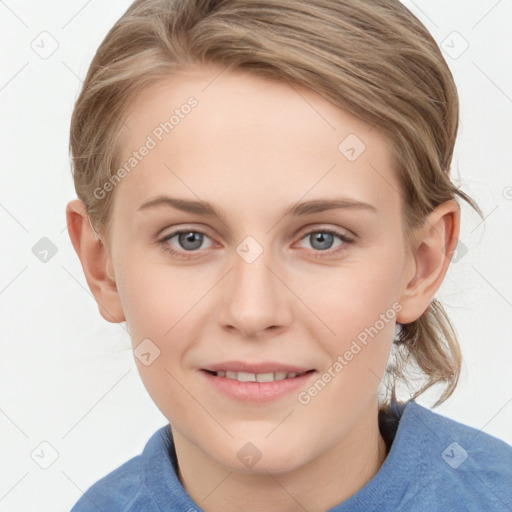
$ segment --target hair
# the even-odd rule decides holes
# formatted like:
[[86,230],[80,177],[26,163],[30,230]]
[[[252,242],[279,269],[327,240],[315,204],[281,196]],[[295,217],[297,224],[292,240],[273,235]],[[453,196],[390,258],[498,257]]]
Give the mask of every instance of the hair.
[[[397,0],[295,0],[289,3],[278,0],[136,0],[110,30],[95,54],[72,114],[70,134],[74,184],[78,196],[108,249],[110,215],[115,188],[103,197],[96,193],[113,177],[120,162],[119,154],[124,116],[137,94],[149,86],[196,67],[212,64],[231,70],[245,70],[261,77],[306,87],[375,128],[388,141],[394,168],[399,180],[403,223],[406,235],[424,223],[428,213],[445,201],[461,198],[482,215],[478,205],[452,183],[449,173],[458,127],[459,105],[455,82],[436,42],[421,22]],[[434,407],[446,400],[456,387],[461,369],[461,354],[456,334],[440,302],[436,298],[417,320],[402,326],[402,331],[395,343],[395,361],[386,371],[387,393],[382,408],[396,399],[396,383],[408,381],[408,368],[417,367],[425,378],[413,399],[438,382],[446,387]]]

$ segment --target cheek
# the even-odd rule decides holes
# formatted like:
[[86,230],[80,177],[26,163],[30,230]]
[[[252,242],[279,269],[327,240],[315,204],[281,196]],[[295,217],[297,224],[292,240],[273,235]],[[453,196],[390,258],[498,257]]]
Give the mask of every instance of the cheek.
[[391,332],[394,327],[394,319],[390,321],[393,312],[399,307],[398,300],[400,296],[400,282],[402,271],[402,259],[398,256],[385,259],[381,256],[378,262],[373,262],[366,260],[347,267],[332,269],[322,277],[309,285],[303,292],[304,302],[309,305],[311,310],[322,320],[327,338],[347,340],[357,336],[360,332],[376,323],[380,318],[381,314],[387,313],[387,321],[386,325],[391,324]]
[[[133,345],[139,343],[141,339],[153,337],[163,341],[173,336],[173,331],[191,310],[208,288],[205,284],[201,285],[201,278],[191,272],[186,272],[182,269],[174,269],[164,263],[148,264],[142,264],[144,260],[133,257],[130,261],[122,261],[122,278],[118,285],[118,289],[131,334]],[[203,284],[209,281],[203,279]]]
[[[210,287],[205,284],[210,280],[195,280],[190,283],[190,274],[181,270],[171,269],[167,266],[158,264],[146,266],[124,261],[123,278],[118,287],[130,332],[135,361],[142,381],[153,401],[164,415],[179,425],[192,421],[197,411],[189,407],[190,396],[183,385],[185,381],[183,377],[182,366],[185,354],[195,345],[197,336],[192,332],[198,323],[197,315],[201,313],[201,304],[197,303]],[[180,412],[175,419],[176,410]]]
[[[185,395],[181,397],[182,390],[179,383],[183,382],[183,373],[187,355],[200,341],[199,330],[204,324],[205,319],[211,317],[205,309],[208,304],[208,292],[212,286],[212,276],[192,269],[172,268],[164,263],[135,264],[125,261],[122,284],[118,288],[121,296],[130,333],[136,363],[141,377],[148,391],[163,412],[171,401],[189,400],[189,396]],[[140,354],[149,352],[151,363],[147,366]],[[142,261],[132,257],[133,262]]]
[[396,249],[390,245],[390,249],[377,251],[369,258],[349,266],[331,271],[328,279],[317,281],[315,288],[311,287],[305,292],[304,302],[310,306],[323,322],[315,321],[313,335],[328,355],[324,371],[331,372],[324,377],[333,384],[317,405],[328,404],[332,399],[339,403],[353,404],[377,392],[380,381],[384,375],[390,353],[397,313],[402,308],[399,302],[400,292],[400,281],[404,259]]

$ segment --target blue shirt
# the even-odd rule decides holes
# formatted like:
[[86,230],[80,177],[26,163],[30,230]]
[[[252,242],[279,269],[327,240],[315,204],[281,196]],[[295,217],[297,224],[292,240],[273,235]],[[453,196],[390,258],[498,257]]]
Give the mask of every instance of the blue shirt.
[[[411,400],[405,403],[393,403],[386,413],[379,414],[380,431],[390,449],[385,461],[375,476],[353,496],[332,508],[328,512],[397,512],[512,512],[512,446],[490,435],[437,414]],[[199,512],[203,509],[190,498],[176,475],[177,464],[170,426],[166,425],[152,435],[141,454],[129,460],[91,486],[70,512]]]

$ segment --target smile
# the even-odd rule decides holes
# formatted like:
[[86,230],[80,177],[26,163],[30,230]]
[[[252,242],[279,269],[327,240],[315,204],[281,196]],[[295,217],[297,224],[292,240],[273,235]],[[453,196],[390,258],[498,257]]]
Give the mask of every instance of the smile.
[[306,385],[316,372],[314,369],[308,370],[298,367],[285,367],[281,364],[270,364],[252,365],[236,363],[230,364],[220,364],[201,371],[212,389],[229,398],[245,402],[253,402],[260,403],[272,401],[283,398],[299,388]]
[[295,377],[303,375],[308,372],[297,373],[299,372],[285,372],[253,373],[241,371],[238,372],[234,371],[226,371],[220,370],[212,373],[218,377],[224,377],[242,382],[272,382],[280,380],[295,378]]

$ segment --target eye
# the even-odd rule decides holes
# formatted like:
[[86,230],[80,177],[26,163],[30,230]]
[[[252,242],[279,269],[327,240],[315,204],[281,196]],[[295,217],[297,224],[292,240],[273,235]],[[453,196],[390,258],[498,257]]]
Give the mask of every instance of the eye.
[[[320,230],[311,231],[304,236],[301,240],[306,240],[314,251],[322,253],[323,252],[337,253],[345,249],[347,245],[353,243],[355,240],[345,234],[332,229],[318,229]],[[336,246],[335,250],[329,251],[332,248],[336,238],[340,239],[340,243]],[[315,257],[319,257],[316,254]]]
[[[173,232],[162,239],[158,242],[162,249],[173,256],[184,259],[189,259],[200,256],[199,253],[201,249],[212,248],[212,243],[206,247],[202,246],[206,239],[211,241],[210,237],[201,231],[190,229],[182,229]],[[300,240],[309,242],[311,249],[315,252],[314,257],[323,257],[323,253],[336,254],[346,249],[346,246],[356,241],[345,234],[328,228],[307,232]],[[335,249],[331,250],[336,238],[341,241],[338,245],[334,245]],[[172,240],[176,239],[173,245]]]
[[[181,257],[185,259],[192,257],[192,254],[200,249],[204,249],[208,247],[202,247],[205,238],[210,239],[206,234],[200,231],[188,229],[173,232],[162,239],[159,243],[164,251],[169,253],[174,256]],[[176,238],[174,247],[178,247],[176,251],[171,244],[171,241]]]

